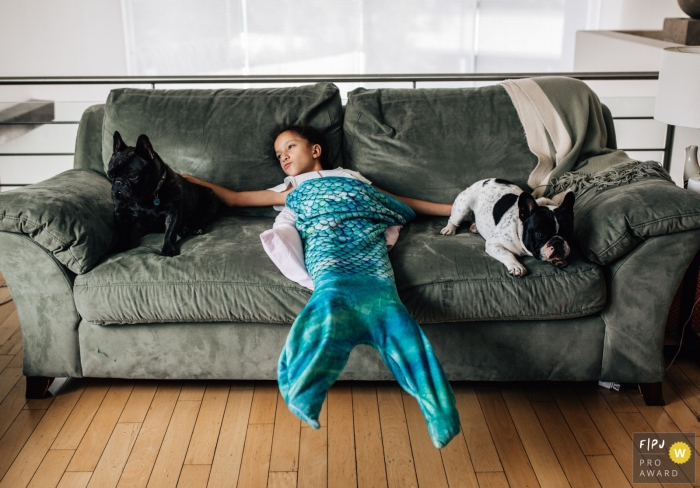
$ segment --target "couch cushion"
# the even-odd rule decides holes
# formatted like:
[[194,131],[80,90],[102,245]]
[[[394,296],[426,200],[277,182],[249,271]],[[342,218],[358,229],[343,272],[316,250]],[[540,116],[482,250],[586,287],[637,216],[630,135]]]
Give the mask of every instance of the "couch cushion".
[[150,234],[141,239],[136,247],[126,252],[109,256],[89,273],[79,276],[74,285],[75,302],[80,315],[87,321],[100,324],[123,324],[169,322],[201,322],[224,321],[290,324],[307,302],[311,292],[284,278],[264,252],[258,235],[272,226],[272,219],[237,216],[225,216],[210,224],[205,235],[188,238],[179,242],[181,254],[176,257],[164,257],[159,253],[163,243],[163,234]]
[[285,88],[199,90],[144,90],[127,88],[112,90],[106,102],[102,138],[102,160],[106,170],[112,152],[114,131],[118,129],[127,144],[134,145],[139,135],[143,133],[148,135],[156,151],[176,172],[193,174],[205,180],[238,190],[257,190],[272,187],[282,182],[285,176],[273,152],[273,134],[282,126],[294,123],[309,124],[323,132],[329,144],[330,161],[336,166],[341,165],[342,123],[342,105],[338,88],[331,83],[318,83],[313,85]]
[[528,176],[537,164],[537,158],[529,151],[523,128],[509,96],[500,85],[478,88],[450,89],[356,89],[349,94],[344,122],[345,152],[346,167],[359,171],[376,185],[399,195],[446,203],[451,203],[458,194],[475,181],[495,177],[505,178],[526,189]]
[[[151,234],[143,238],[133,250],[108,257],[91,271],[76,278],[74,289],[76,307],[84,320],[99,324],[115,324],[230,321],[253,323],[290,324],[308,300],[311,292],[284,278],[264,252],[259,237],[261,232],[271,227],[272,219],[237,216],[227,216],[212,223],[206,234],[186,239],[180,244],[181,256],[169,258],[160,256],[163,234]],[[421,323],[484,320],[535,320],[567,318],[588,315],[601,310],[605,301],[605,283],[600,267],[577,258],[564,270],[531,258],[523,259],[530,274],[521,280],[508,275],[505,266],[486,255],[482,237],[462,232],[453,238],[438,235],[445,219],[419,218],[404,228],[394,250],[390,253],[400,294],[413,316]]]
[[484,239],[463,229],[456,236],[446,237],[438,233],[447,220],[419,217],[403,229],[396,245],[390,254],[400,296],[413,316],[420,324],[460,321],[487,320],[533,320],[569,318],[588,315],[600,311],[606,302],[606,287],[602,268],[581,258],[573,258],[565,269],[559,269],[550,264],[530,257],[519,258],[528,270],[528,275],[520,279],[509,275],[504,265],[485,253]]
[[86,272],[101,258],[105,255],[116,242],[114,211],[109,182],[104,176],[92,170],[74,169],[62,173],[42,182],[0,194],[0,231],[24,234],[49,251],[61,263],[74,273],[78,274]]

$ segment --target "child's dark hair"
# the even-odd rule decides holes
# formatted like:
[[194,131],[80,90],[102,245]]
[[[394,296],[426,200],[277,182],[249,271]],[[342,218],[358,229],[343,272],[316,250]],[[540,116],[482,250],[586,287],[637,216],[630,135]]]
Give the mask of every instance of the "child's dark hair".
[[312,145],[319,144],[321,148],[320,164],[324,170],[328,170],[333,169],[329,160],[329,151],[326,139],[320,131],[309,125],[288,125],[277,131],[273,140],[276,140],[279,135],[287,131],[291,131],[307,141]]

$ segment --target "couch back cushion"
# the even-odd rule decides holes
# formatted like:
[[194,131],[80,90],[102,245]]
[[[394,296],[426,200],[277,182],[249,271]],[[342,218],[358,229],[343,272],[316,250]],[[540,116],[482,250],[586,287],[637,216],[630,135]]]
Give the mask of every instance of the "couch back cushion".
[[356,89],[349,94],[344,123],[346,167],[359,171],[379,187],[400,195],[450,204],[458,194],[475,181],[493,177],[505,178],[526,189],[528,176],[537,164],[536,157],[529,151],[523,128],[509,96],[501,86],[489,86],[478,88],[450,89]]
[[283,126],[291,124],[308,124],[320,130],[327,137],[331,162],[336,166],[342,164],[342,106],[338,88],[333,83],[318,83],[313,85],[285,88],[203,90],[204,89],[166,90],[118,89],[111,91],[106,103],[102,135],[102,162],[106,170],[112,152],[114,131],[119,131],[127,144],[133,146],[141,133],[148,136],[156,152],[177,172],[192,174],[200,178],[237,190],[258,190],[280,184],[285,177],[272,149],[274,132]]

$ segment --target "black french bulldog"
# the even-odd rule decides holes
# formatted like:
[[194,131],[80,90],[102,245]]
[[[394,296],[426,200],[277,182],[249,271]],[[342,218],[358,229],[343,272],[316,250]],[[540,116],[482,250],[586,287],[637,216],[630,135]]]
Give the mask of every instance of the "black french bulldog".
[[119,132],[115,130],[113,152],[108,167],[107,175],[112,184],[112,196],[115,208],[115,218],[120,241],[119,250],[128,250],[134,225],[138,223],[148,232],[165,233],[162,255],[171,257],[180,254],[175,244],[178,235],[185,237],[192,234],[198,235],[203,233],[206,226],[214,217],[219,207],[219,200],[210,188],[191,183],[172,170],[154,150],[146,134],[140,135],[135,147],[126,146]]

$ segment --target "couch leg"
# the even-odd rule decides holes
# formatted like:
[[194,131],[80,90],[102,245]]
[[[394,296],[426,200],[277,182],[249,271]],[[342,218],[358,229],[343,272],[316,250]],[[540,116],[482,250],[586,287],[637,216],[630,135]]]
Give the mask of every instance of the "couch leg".
[[656,383],[639,383],[639,390],[643,398],[644,402],[647,406],[664,406],[665,402],[663,396],[662,386],[662,382],[658,382]]
[[26,391],[25,395],[26,399],[41,399],[45,397],[54,379],[53,377],[33,376],[26,376]]

